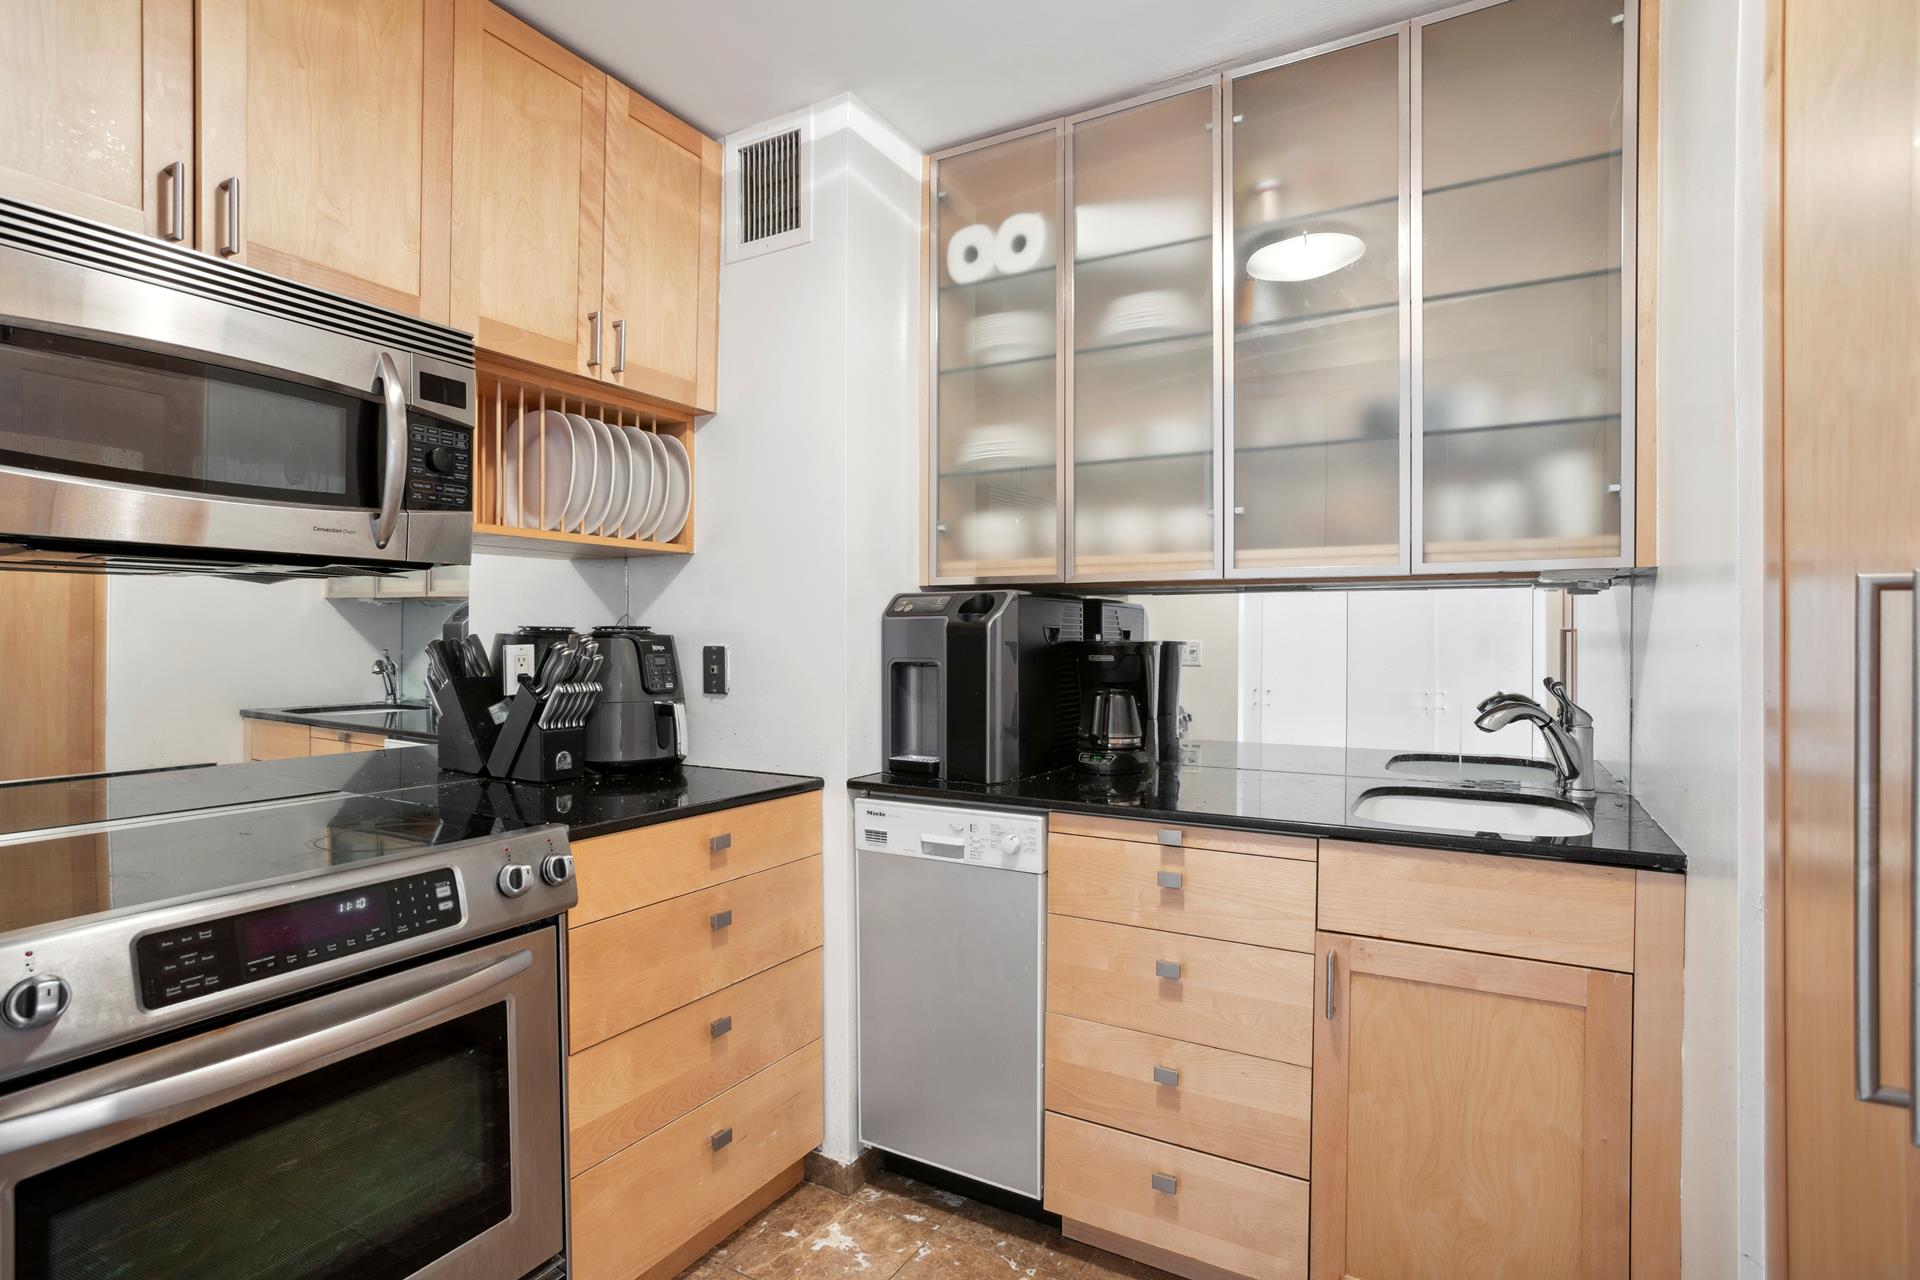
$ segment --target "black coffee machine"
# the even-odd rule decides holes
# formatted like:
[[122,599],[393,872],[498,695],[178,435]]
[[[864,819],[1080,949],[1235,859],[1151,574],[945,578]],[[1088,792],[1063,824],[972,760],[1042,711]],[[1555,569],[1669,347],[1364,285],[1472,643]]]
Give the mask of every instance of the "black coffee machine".
[[1086,641],[1075,647],[1080,703],[1076,766],[1082,773],[1103,777],[1150,773],[1159,762],[1178,760],[1178,687],[1182,646],[1180,641],[1163,641],[1099,639]]

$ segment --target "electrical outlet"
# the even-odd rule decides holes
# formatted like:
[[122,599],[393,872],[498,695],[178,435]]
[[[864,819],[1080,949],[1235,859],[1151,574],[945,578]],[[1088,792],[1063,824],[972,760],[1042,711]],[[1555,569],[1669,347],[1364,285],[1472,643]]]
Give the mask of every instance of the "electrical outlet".
[[1203,663],[1203,642],[1196,640],[1188,640],[1183,642],[1181,665],[1185,667],[1200,667]]
[[708,645],[703,647],[703,694],[721,696],[728,694],[728,663],[726,645]]

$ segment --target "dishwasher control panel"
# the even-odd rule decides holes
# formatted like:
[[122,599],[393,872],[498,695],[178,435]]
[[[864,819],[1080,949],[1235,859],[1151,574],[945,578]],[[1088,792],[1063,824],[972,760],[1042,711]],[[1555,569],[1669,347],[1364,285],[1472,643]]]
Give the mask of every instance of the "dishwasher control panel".
[[962,809],[908,803],[868,797],[854,797],[852,817],[856,847],[859,851],[925,858],[1035,874],[1046,871],[1046,815],[1016,811]]

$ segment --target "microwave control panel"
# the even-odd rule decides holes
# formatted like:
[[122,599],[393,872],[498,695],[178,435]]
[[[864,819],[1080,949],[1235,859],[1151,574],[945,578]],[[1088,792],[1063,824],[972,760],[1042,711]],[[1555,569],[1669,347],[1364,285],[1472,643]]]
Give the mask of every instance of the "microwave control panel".
[[306,968],[460,924],[463,914],[457,880],[451,868],[440,868],[413,876],[142,935],[134,942],[136,976],[143,1006],[157,1009],[300,968]]
[[407,482],[404,507],[414,511],[466,511],[471,509],[472,459],[472,433],[471,429],[415,415],[409,421],[409,436]]

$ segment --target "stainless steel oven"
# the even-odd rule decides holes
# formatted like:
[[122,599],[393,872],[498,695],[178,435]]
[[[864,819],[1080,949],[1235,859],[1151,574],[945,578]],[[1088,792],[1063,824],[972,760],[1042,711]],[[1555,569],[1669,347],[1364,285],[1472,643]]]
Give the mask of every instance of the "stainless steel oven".
[[337,296],[139,235],[0,198],[0,567],[127,571],[192,569],[239,574],[358,573],[467,562],[470,557],[474,357],[471,337],[448,327]]

